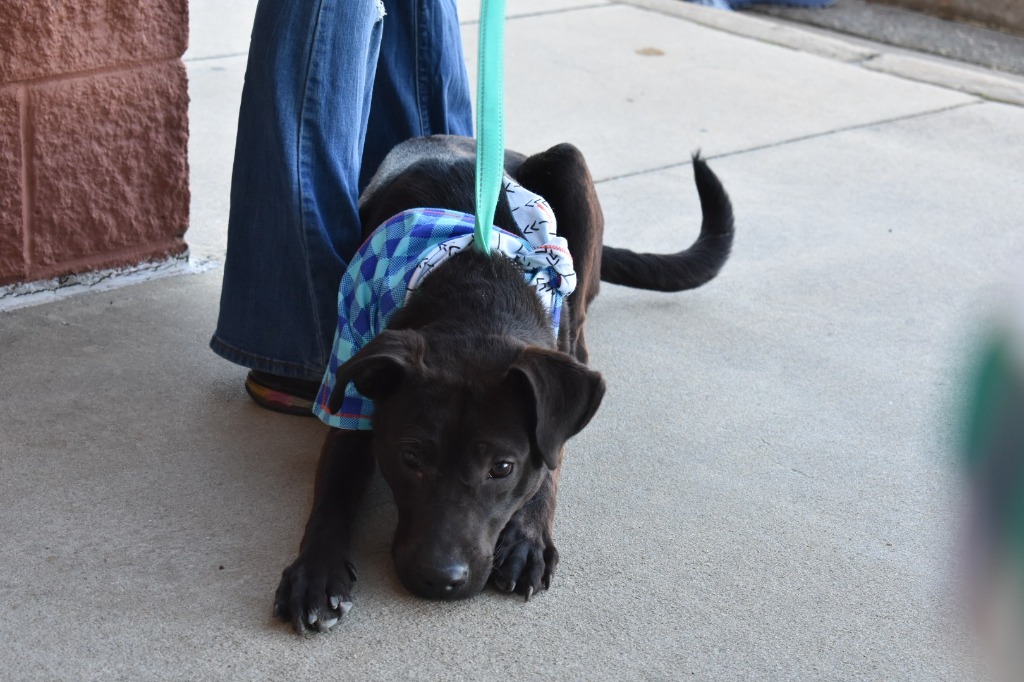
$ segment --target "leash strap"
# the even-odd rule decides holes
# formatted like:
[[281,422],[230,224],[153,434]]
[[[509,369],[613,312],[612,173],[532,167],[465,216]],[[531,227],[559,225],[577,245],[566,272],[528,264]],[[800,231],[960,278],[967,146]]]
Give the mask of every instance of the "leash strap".
[[478,52],[477,117],[475,193],[476,205],[474,231],[476,246],[484,252],[489,252],[494,215],[500,194],[504,172],[504,71],[503,67],[504,39],[505,0],[481,0]]

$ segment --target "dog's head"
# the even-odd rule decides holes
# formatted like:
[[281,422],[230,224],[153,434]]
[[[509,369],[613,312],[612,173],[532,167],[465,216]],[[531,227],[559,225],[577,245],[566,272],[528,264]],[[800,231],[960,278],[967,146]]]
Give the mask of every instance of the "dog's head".
[[468,344],[465,338],[431,336],[412,330],[386,330],[338,369],[331,409],[338,408],[345,386],[351,381],[363,395],[375,401],[374,446],[379,466],[394,495],[399,515],[393,549],[398,575],[409,591],[428,598],[455,599],[473,596],[487,584],[497,537],[515,512],[533,497],[546,477],[559,466],[564,442],[584,428],[600,404],[605,389],[601,376],[562,352],[516,344],[502,337],[487,337]]

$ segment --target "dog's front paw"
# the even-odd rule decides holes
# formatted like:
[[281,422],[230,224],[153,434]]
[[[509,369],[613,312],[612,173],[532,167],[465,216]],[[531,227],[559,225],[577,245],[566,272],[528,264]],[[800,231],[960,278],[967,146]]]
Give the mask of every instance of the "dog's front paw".
[[301,556],[285,569],[275,596],[274,613],[281,620],[292,623],[296,631],[300,634],[311,628],[324,633],[352,608],[351,594],[352,584],[357,578],[353,564],[348,561],[330,561]]
[[548,589],[558,562],[559,556],[550,533],[543,522],[519,511],[510,521],[502,531],[495,549],[492,583],[500,591],[522,593],[527,600],[542,587]]

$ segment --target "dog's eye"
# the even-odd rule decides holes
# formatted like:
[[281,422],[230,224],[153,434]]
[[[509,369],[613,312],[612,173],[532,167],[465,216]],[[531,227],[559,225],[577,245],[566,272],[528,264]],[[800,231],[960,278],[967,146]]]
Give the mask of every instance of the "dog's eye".
[[514,467],[513,462],[503,461],[499,461],[492,466],[489,472],[489,478],[504,478],[511,474]]
[[409,469],[419,470],[422,465],[420,458],[414,453],[409,451],[405,451],[402,456],[403,462]]

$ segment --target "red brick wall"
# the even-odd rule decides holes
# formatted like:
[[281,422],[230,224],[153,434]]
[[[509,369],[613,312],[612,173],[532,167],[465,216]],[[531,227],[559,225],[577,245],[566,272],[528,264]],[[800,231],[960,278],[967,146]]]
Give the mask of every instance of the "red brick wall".
[[184,253],[189,204],[187,152],[187,78],[181,56],[187,47],[188,25],[187,0],[1,0],[0,5],[0,284],[51,278],[75,272],[133,264]]

